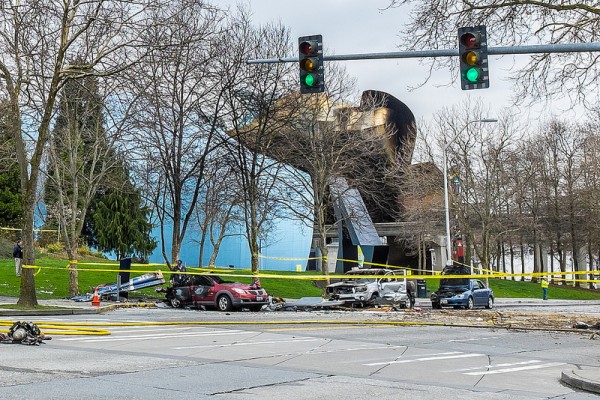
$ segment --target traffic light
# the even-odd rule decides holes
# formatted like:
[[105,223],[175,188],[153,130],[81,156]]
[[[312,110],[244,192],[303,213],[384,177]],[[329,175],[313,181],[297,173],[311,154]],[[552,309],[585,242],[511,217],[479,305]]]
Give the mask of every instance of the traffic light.
[[323,58],[322,35],[307,36],[299,37],[298,41],[299,45],[300,88],[301,94],[314,93],[319,93],[324,91],[324,71]]
[[474,27],[463,27],[458,29],[460,70],[461,90],[482,89],[489,87],[489,72],[487,48],[487,42],[486,27],[482,25]]

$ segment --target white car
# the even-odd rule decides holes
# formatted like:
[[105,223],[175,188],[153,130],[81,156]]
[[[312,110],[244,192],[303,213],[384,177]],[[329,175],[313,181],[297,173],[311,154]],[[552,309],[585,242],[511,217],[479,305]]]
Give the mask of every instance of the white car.
[[388,303],[405,307],[409,304],[409,297],[407,293],[407,286],[405,270],[393,270],[381,268],[372,268],[370,269],[354,269],[347,272],[348,278],[336,283],[332,283],[326,287],[326,293],[329,298],[333,300],[339,300],[359,306],[370,305],[377,303]]

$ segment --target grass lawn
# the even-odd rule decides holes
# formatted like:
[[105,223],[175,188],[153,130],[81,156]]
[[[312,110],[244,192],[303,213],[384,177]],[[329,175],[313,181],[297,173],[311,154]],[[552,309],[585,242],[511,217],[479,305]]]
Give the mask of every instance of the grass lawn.
[[[41,267],[35,277],[37,299],[68,298],[68,279],[67,260],[47,256],[36,259],[36,266]],[[78,269],[79,287],[80,293],[91,293],[93,287],[102,284],[116,282],[118,265],[106,265],[118,263],[115,261],[91,259],[89,260],[81,260]],[[317,288],[310,280],[270,278],[261,278],[261,283],[270,294],[277,297],[288,297],[296,298],[321,295],[321,289]],[[0,296],[19,297],[20,278],[15,277],[14,259],[0,259]],[[218,273],[224,280],[251,283],[252,279],[249,272],[244,270],[233,270]],[[132,266],[131,278],[147,272],[155,272],[160,269],[164,272],[169,270],[166,266]],[[155,292],[155,288],[148,288],[130,293],[130,298],[162,298],[163,296]],[[279,271],[260,272],[265,274],[298,276],[298,274],[309,275],[314,275],[314,272],[310,273],[283,272]],[[248,275],[248,278],[236,276],[227,278],[228,273],[236,275]],[[103,265],[84,265],[85,261]],[[193,268],[188,268],[188,272],[194,272],[199,270]],[[170,275],[165,273],[165,278],[168,282]]]
[[[35,276],[37,299],[43,299],[68,298],[68,281],[67,260],[49,256],[44,256],[36,260],[36,266],[42,267]],[[79,270],[79,285],[80,293],[89,293],[94,286],[107,283],[116,282],[118,265],[106,265],[115,261],[94,259],[80,261]],[[261,284],[271,296],[290,298],[312,297],[321,295],[321,290],[310,280],[261,277]],[[540,298],[542,290],[539,283],[521,282],[497,279],[491,279],[489,284],[498,298]],[[14,259],[0,259],[0,296],[19,297],[20,278],[15,277]],[[549,292],[549,299],[600,300],[600,290],[592,290],[576,288],[569,286],[550,285]],[[227,274],[242,275],[250,275],[248,270],[231,270],[217,273],[225,280],[251,283],[252,277],[237,276],[227,277]],[[164,297],[155,292],[155,288],[147,288],[130,294],[131,299],[148,298],[154,299]],[[314,272],[268,271],[261,271],[261,274],[269,275],[288,276],[295,278],[302,276],[319,274]],[[147,266],[133,266],[131,276],[135,277],[147,272],[154,272],[160,269],[168,271],[167,267]],[[428,294],[439,287],[439,279],[427,279]],[[84,262],[93,262],[101,265],[85,265]],[[199,271],[194,268],[188,268],[189,272]],[[165,278],[168,283],[169,275],[165,273]]]

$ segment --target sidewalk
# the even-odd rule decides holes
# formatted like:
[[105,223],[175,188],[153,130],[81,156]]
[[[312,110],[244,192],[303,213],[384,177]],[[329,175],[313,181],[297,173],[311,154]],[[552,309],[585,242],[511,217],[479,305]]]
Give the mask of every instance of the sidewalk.
[[570,386],[582,390],[595,393],[600,394],[600,367],[582,367],[579,369],[562,372],[561,381]]
[[[49,300],[38,300],[39,306],[54,307],[47,309],[24,310],[5,308],[0,308],[0,317],[9,316],[41,316],[64,315],[95,314],[110,311],[120,307],[137,306],[147,306],[151,305],[147,303],[129,302],[122,302],[102,301],[101,306],[93,306],[91,302],[78,302],[68,299],[51,299]],[[18,298],[0,296],[0,305],[9,304],[17,304]]]

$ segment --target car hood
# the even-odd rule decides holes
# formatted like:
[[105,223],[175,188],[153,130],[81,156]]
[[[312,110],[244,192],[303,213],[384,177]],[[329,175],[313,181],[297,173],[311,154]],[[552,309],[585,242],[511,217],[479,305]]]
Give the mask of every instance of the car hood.
[[436,293],[438,296],[443,297],[451,297],[457,295],[462,294],[470,290],[468,289],[470,288],[462,287],[447,287],[443,288],[440,288]]
[[365,286],[365,284],[363,283],[358,283],[350,281],[341,281],[343,282],[339,282],[328,285],[327,288],[347,287],[354,287],[361,286]]

